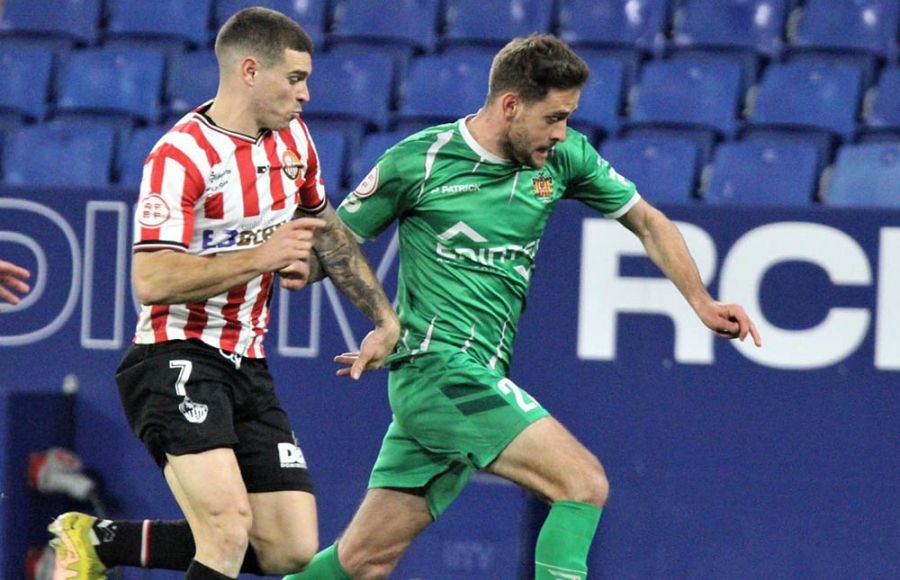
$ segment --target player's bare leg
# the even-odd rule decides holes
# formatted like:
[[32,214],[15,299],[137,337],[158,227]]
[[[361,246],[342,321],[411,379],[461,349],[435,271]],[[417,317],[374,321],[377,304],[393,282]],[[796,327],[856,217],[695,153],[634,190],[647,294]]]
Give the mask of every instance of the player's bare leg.
[[586,577],[586,557],[609,492],[609,485],[604,471],[598,459],[579,442],[553,417],[545,417],[523,430],[488,467],[488,471],[517,483],[550,500],[552,507],[539,535],[536,550],[536,580],[563,576],[567,578],[582,579]]
[[249,530],[252,524],[252,514],[248,496],[233,450],[225,448],[177,456],[169,455],[164,472],[171,489],[191,528],[196,545],[195,561],[222,574],[233,578],[237,578],[248,544]]
[[387,578],[396,566],[404,552],[417,535],[433,521],[424,497],[414,493],[384,488],[375,488],[368,491],[347,529],[336,544],[319,553],[310,568],[303,572],[286,577],[285,580],[304,580],[308,579],[325,580],[371,580]]
[[310,493],[299,491],[280,491],[264,493],[250,493],[249,497],[253,515],[253,523],[249,533],[249,540],[259,560],[260,568],[268,574],[284,574],[306,568],[318,549],[318,529],[315,496]]

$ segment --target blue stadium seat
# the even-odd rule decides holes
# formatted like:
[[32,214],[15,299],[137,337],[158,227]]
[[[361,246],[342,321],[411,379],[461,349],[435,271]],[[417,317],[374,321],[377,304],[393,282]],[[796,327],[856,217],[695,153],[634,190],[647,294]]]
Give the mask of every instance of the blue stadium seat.
[[600,148],[601,155],[611,163],[618,173],[635,182],[639,192],[652,204],[682,204],[691,202],[694,198],[701,166],[699,147],[693,140],[676,137],[630,137],[605,141]]
[[53,121],[46,123],[24,126],[8,136],[3,153],[3,183],[10,185],[34,185],[64,187],[106,186],[110,183],[115,141],[115,133],[112,127],[96,125],[86,126],[76,122]]
[[99,48],[74,51],[63,56],[57,82],[57,94],[56,115],[87,115],[99,120],[129,126],[138,121],[153,125],[159,120],[161,109],[162,86],[164,70],[164,55],[154,50]]
[[765,71],[747,123],[752,127],[769,127],[828,132],[843,140],[851,140],[856,133],[862,95],[861,86],[861,72],[858,68],[844,65],[829,65],[817,63],[801,62],[772,64]]
[[420,51],[431,52],[435,48],[439,18],[439,0],[393,0],[389,6],[368,0],[339,0],[335,6],[333,28],[330,36],[331,42],[338,43],[348,41],[374,44],[401,45]]
[[379,55],[366,55],[344,56],[326,54],[316,57],[313,72],[309,80],[310,101],[303,106],[303,118],[332,119],[337,118],[363,123],[366,128],[385,127],[389,119],[388,111],[393,97],[392,91],[394,75],[393,64],[389,58]]
[[589,136],[594,143],[599,138],[617,135],[621,123],[620,112],[623,108],[625,92],[625,67],[622,62],[614,58],[590,55],[584,58],[591,70],[591,76],[582,90],[578,108],[573,115],[569,124]]
[[365,137],[359,152],[352,160],[350,166],[350,179],[349,184],[350,188],[355,188],[370,171],[380,156],[388,149],[409,135],[409,133],[402,131],[393,131],[391,132],[379,132],[370,134]]
[[0,38],[17,38],[30,45],[53,49],[66,49],[76,45],[91,45],[97,43],[100,27],[102,0],[42,0],[38,3],[34,0],[4,0],[0,5]]
[[698,59],[681,59],[666,61],[653,61],[646,63],[642,69],[641,78],[627,123],[629,127],[647,125],[692,127],[730,138],[734,136],[739,126],[739,118],[743,101],[742,84],[742,68],[738,63]]
[[895,0],[807,0],[801,10],[796,29],[790,36],[791,47],[799,49],[818,49],[834,51],[856,51],[869,53],[880,58],[895,61],[897,57],[897,33],[900,16],[900,4]]
[[559,36],[573,46],[617,46],[631,48],[635,47],[646,53],[661,55],[665,47],[665,39],[670,20],[672,4],[667,0],[559,0]]
[[419,57],[411,63],[410,70],[403,84],[403,95],[396,116],[398,130],[409,130],[414,126],[453,121],[471,113],[475,113],[484,103],[491,61],[489,58],[469,55],[453,54]]
[[128,138],[119,140],[115,161],[114,172],[117,176],[117,181],[121,185],[137,188],[141,182],[144,162],[158,140],[165,134],[169,127],[164,125],[154,125],[135,129]]
[[900,208],[900,143],[869,143],[842,146],[839,151],[823,203],[832,206],[874,207]]
[[874,98],[866,116],[865,123],[867,128],[878,131],[887,130],[900,131],[900,67],[895,66],[884,69],[877,85],[874,90]]
[[53,60],[53,53],[49,50],[37,48],[19,48],[15,49],[0,47],[0,76],[3,80],[0,84],[0,112],[9,113],[23,120],[32,121],[40,120],[44,118],[50,93],[49,91]]
[[446,0],[444,13],[445,29],[442,39],[443,46],[475,43],[498,47],[504,45],[513,38],[531,34],[549,32],[551,27],[553,3],[545,0],[506,0],[487,2],[483,0]]
[[170,121],[174,122],[179,117],[214,97],[217,91],[219,74],[217,61],[213,50],[202,50],[172,54],[166,72],[165,92],[166,112]]
[[327,194],[335,202],[340,202],[346,192],[344,181],[347,145],[345,136],[339,131],[318,131],[313,137]]
[[717,147],[712,165],[712,175],[703,197],[706,202],[716,204],[767,205],[786,206],[806,206],[812,203],[818,180],[818,152],[814,146],[800,143],[748,141],[722,143]]
[[210,27],[212,0],[156,0],[152,2],[136,2],[132,0],[107,0],[108,19],[105,44],[163,48],[170,51],[209,46],[212,34]]
[[253,6],[260,6],[276,10],[287,15],[302,25],[304,29],[312,38],[317,47],[324,44],[328,22],[328,0],[322,0],[214,0],[214,21],[213,30],[217,31],[228,18],[241,9]]
[[752,51],[770,58],[777,58],[783,51],[783,38],[788,12],[787,0],[685,0],[676,15],[672,43],[679,48],[722,48],[743,51]]

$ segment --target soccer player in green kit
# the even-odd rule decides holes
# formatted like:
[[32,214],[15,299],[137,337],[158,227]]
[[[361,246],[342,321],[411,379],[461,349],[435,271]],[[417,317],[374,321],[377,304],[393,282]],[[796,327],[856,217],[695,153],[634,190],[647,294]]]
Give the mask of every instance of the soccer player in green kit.
[[[565,44],[549,34],[514,39],[494,57],[486,103],[477,113],[456,122],[426,129],[394,145],[337,211],[343,221],[359,238],[376,238],[394,219],[399,221],[400,260],[397,307],[404,331],[389,364],[389,397],[393,415],[361,506],[337,543],[318,554],[309,567],[289,580],[387,578],[412,540],[448,507],[476,470],[484,470],[517,483],[553,503],[536,542],[535,579],[587,577],[587,555],[609,491],[601,463],[530,395],[507,377],[518,320],[523,310],[539,241],[554,206],[562,199],[576,199],[619,221],[638,236],[650,257],[680,290],[704,324],[722,337],[745,339],[748,333],[759,347],[759,333],[741,306],[716,302],[706,290],[681,235],[671,221],[641,198],[632,182],[617,174],[581,134],[566,127],[589,74],[587,65]],[[345,376],[357,354],[348,353],[335,358]]]

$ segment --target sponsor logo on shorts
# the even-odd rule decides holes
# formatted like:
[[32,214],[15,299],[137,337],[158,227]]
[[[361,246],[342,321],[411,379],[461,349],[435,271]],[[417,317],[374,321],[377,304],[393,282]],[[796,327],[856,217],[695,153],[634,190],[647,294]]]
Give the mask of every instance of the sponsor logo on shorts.
[[297,445],[285,442],[278,443],[278,450],[280,465],[283,468],[306,468],[307,464],[302,451]]
[[193,402],[189,397],[185,396],[183,400],[178,406],[179,410],[189,422],[197,424],[203,423],[207,418],[209,410],[207,405],[205,404]]

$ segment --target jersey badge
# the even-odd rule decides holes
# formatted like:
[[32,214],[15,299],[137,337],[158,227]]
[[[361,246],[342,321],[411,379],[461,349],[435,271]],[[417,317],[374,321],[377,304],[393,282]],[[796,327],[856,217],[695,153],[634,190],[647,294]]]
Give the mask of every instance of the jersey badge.
[[363,179],[353,192],[358,198],[365,198],[374,194],[377,188],[379,179],[379,168],[377,163],[373,168]]
[[553,193],[553,178],[542,171],[541,170],[536,177],[532,178],[533,189],[533,193],[536,198],[544,201],[549,199]]
[[296,181],[300,176],[302,165],[300,158],[293,150],[289,149],[282,154],[282,170],[287,177],[293,181]]
[[170,210],[165,200],[158,193],[152,193],[144,197],[139,203],[138,216],[138,221],[143,227],[150,228],[158,228],[168,220],[170,216]]

